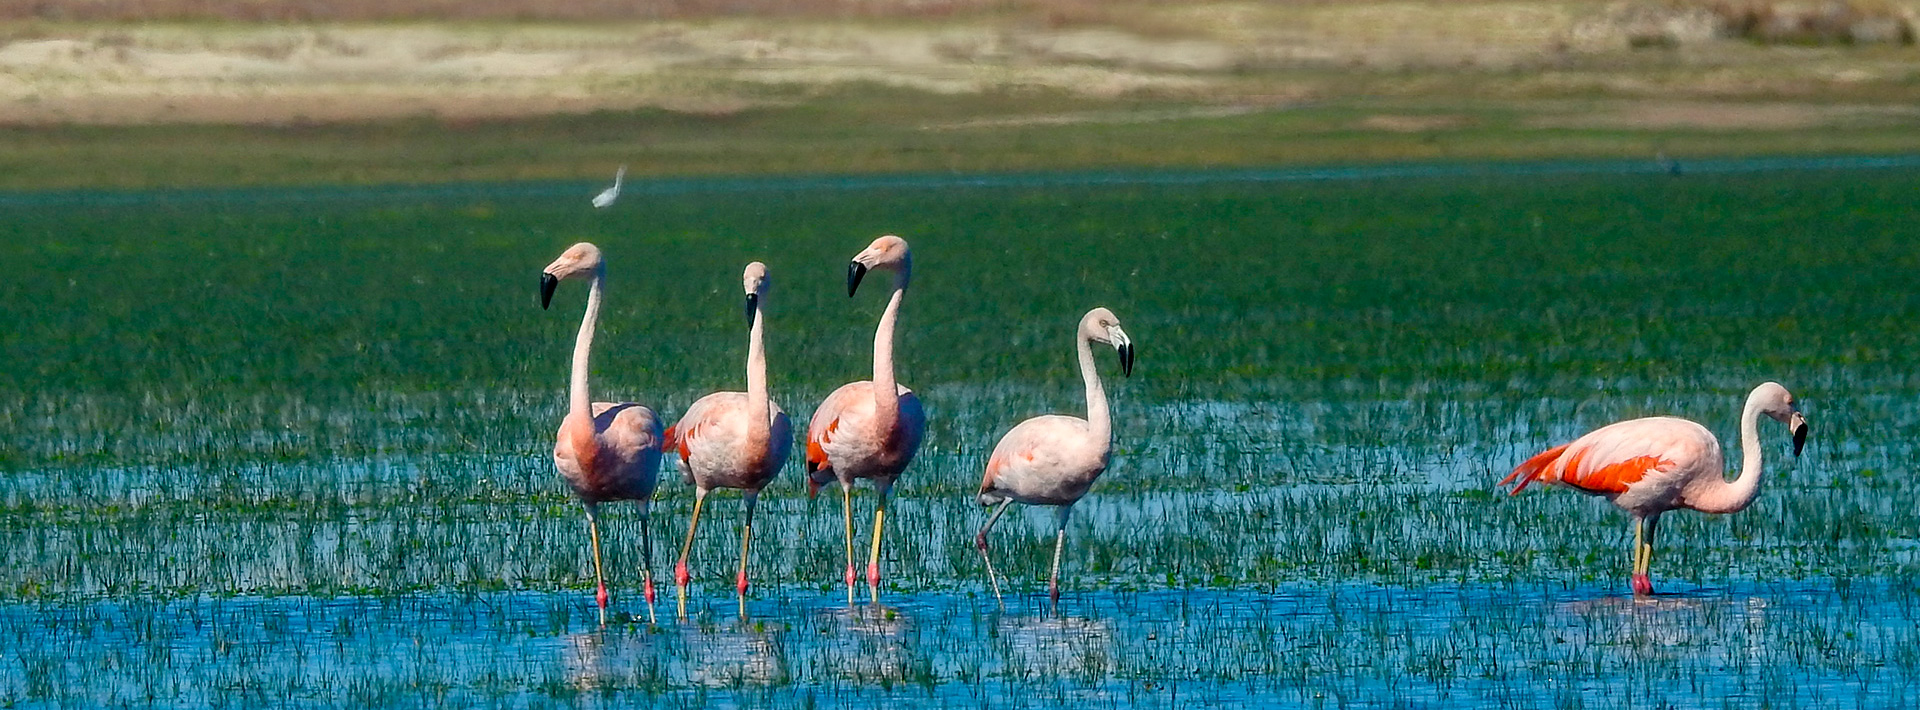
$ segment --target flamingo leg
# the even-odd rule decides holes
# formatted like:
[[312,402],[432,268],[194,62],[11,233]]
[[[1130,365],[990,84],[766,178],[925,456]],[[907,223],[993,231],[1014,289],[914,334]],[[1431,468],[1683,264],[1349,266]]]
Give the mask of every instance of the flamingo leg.
[[1057,611],[1059,600],[1058,575],[1064,543],[1065,529],[1070,516],[1071,505],[1059,507],[1057,518],[1057,526],[1056,541],[1049,583],[1049,593],[1051,602]]
[[871,548],[867,573],[872,603],[878,604],[878,587],[880,580],[880,572],[879,563],[886,505],[890,497],[891,483],[875,485],[878,500],[875,515]]
[[1634,540],[1633,547],[1633,568],[1631,580],[1631,584],[1636,596],[1646,596],[1652,593],[1650,582],[1647,576],[1646,571],[1649,560],[1648,549],[1646,543],[1646,519],[1636,515],[1633,519]]
[[851,505],[851,484],[842,482],[845,541],[845,554],[846,558],[845,581],[847,586],[848,602],[851,607],[855,602],[855,571],[853,537],[854,533]]
[[601,551],[598,529],[596,505],[588,502],[585,506],[589,526],[592,555],[597,585],[596,600],[599,613],[599,621],[602,626],[606,625],[607,609],[610,598],[604,580]]
[[1642,575],[1645,582],[1646,593],[1651,596],[1654,592],[1650,574],[1650,568],[1654,550],[1654,545],[1659,517],[1656,515],[1647,517],[1645,524],[1645,545],[1642,564]]
[[997,575],[990,558],[987,534],[1013,501],[1010,497],[1002,501],[989,517],[977,534],[976,543],[985,563],[988,577],[1001,610],[1005,610],[1004,600],[1001,593]]
[[696,489],[694,506],[687,534],[676,569],[676,582],[678,589],[678,614],[683,620],[686,616],[687,591],[691,578],[688,567],[688,559],[697,528],[701,510],[708,491],[704,489]]
[[745,515],[742,533],[742,542],[741,555],[737,579],[737,588],[742,619],[746,619],[746,593],[749,587],[747,570],[752,534],[752,520],[757,501],[757,491],[746,491],[745,496]]
[[650,515],[650,503],[643,501],[641,507],[641,522],[643,542],[643,572],[644,596],[648,605],[649,619],[650,624],[658,623],[655,611],[655,588],[651,572],[652,554]]

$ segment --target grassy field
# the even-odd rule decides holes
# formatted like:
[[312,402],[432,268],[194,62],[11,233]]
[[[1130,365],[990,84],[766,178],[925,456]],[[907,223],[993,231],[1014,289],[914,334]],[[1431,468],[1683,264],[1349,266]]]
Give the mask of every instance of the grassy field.
[[[887,174],[1094,169],[1176,169],[1372,163],[1579,158],[1653,159],[1661,152],[1683,159],[1759,155],[1912,153],[1920,150],[1920,135],[1902,120],[1873,121],[1864,125],[1716,128],[1576,125],[1576,119],[1622,111],[1618,100],[1503,101],[1499,100],[1355,99],[1228,112],[1226,116],[1183,100],[1096,101],[1055,92],[933,98],[916,92],[869,87],[828,93],[796,106],[755,108],[725,115],[693,115],[659,110],[609,111],[573,116],[453,122],[429,118],[331,125],[279,126],[166,125],[135,127],[0,127],[0,189],[183,188],[242,185],[321,185],[605,179],[623,162],[637,175]],[[1710,110],[1739,113],[1734,104]]]
[[800,2],[700,3],[333,3],[338,15],[276,25],[319,6],[270,0],[153,2],[42,2],[0,13],[0,189],[25,190],[603,179],[624,162],[638,176],[920,173],[1125,168],[1144,169],[1591,157],[1635,159],[1770,155],[1890,154],[1920,152],[1920,91],[1910,27],[1920,4],[1889,2],[1843,4],[1547,1],[1090,3],[1072,0],[1001,3]]
[[[1009,697],[1179,705],[1152,684],[1177,684],[1200,697],[1281,699],[1386,706],[1407,694],[1619,708],[1670,695],[1647,677],[1680,678],[1706,698],[1740,684],[1775,707],[1826,707],[1807,687],[1862,694],[1913,679],[1914,577],[1915,331],[1912,170],[1777,170],[1748,173],[1474,176],[1423,179],[827,189],[805,183],[641,183],[611,211],[587,208],[592,185],[12,195],[0,212],[0,398],[0,628],[15,656],[0,666],[0,701],[201,705],[207,687],[319,705],[443,700],[576,705],[582,693],[760,705],[823,699],[1011,705],[968,694],[982,678]],[[864,376],[879,299],[843,295],[845,260],[880,232],[912,239],[917,273],[902,322],[901,378],[925,399],[932,427],[891,517],[886,564],[893,610],[830,613],[841,565],[837,505],[806,501],[796,463],[762,498],[754,623],[732,627],[726,578],[737,547],[738,499],[718,497],[695,553],[697,620],[591,634],[590,572],[581,516],[547,459],[583,294],[565,288],[549,312],[535,303],[539,267],[579,239],[604,247],[611,280],[595,364],[597,396],[648,402],[672,418],[701,393],[741,385],[738,272],[748,259],[766,260],[777,282],[767,306],[773,394],[802,423],[817,401],[839,383]],[[1562,491],[1497,496],[1492,483],[1527,455],[1613,419],[1662,413],[1692,417],[1729,438],[1745,391],[1774,378],[1803,398],[1815,434],[1803,459],[1788,459],[1785,431],[1762,430],[1769,469],[1761,499],[1738,516],[1670,515],[1653,573],[1675,596],[1647,608],[1624,601],[1627,523],[1600,502]],[[1026,415],[1079,409],[1068,333],[1092,305],[1111,306],[1138,343],[1138,370],[1124,382],[1102,357],[1116,404],[1116,463],[1078,511],[1067,547],[1068,618],[994,617],[970,534],[983,518],[970,497],[994,438]],[[1017,592],[1043,589],[1052,518],[1038,509],[1013,515],[996,532],[997,553]],[[619,612],[640,615],[637,532],[630,507],[611,506],[610,556]],[[670,475],[657,508],[656,539],[678,540],[691,504],[688,488]],[[1539,684],[1570,673],[1590,681],[1583,691]]]

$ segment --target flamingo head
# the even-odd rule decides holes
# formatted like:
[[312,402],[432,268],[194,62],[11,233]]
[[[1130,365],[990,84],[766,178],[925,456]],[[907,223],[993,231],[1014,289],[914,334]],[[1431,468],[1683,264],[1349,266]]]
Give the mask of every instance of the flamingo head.
[[767,267],[764,263],[756,261],[748,264],[743,273],[743,285],[746,296],[745,312],[749,327],[753,324],[761,305],[763,299],[770,287],[770,278]]
[[866,248],[853,257],[848,269],[847,283],[849,296],[853,296],[864,275],[871,269],[889,269],[895,272],[898,285],[904,287],[909,277],[911,268],[911,255],[907,242],[898,236],[886,235],[876,239]]
[[543,309],[548,306],[560,280],[590,278],[603,274],[604,264],[599,248],[592,243],[581,242],[569,248],[543,270],[541,285],[541,302]]
[[1120,359],[1123,375],[1130,376],[1134,360],[1134,349],[1130,338],[1122,328],[1116,316],[1108,308],[1100,307],[1089,311],[1082,319],[1079,331],[1080,337],[1088,341],[1104,343],[1115,347]]
[[1809,425],[1804,415],[1799,411],[1796,398],[1783,386],[1774,382],[1766,382],[1757,387],[1749,397],[1749,404],[1768,416],[1788,426],[1793,439],[1793,453],[1799,457],[1809,433]]

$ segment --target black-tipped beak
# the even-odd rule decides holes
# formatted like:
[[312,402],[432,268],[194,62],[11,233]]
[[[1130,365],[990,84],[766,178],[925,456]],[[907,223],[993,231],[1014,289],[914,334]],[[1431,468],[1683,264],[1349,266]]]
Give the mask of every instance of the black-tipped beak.
[[1809,427],[1805,421],[1801,419],[1797,424],[1792,433],[1793,439],[1793,452],[1796,457],[1800,456],[1809,433]]
[[856,292],[857,288],[865,274],[867,273],[868,267],[856,261],[850,263],[847,274],[847,284],[849,297],[852,297]]
[[748,325],[751,327],[755,318],[758,305],[759,296],[755,293],[750,293],[746,295],[745,314]]
[[550,305],[551,300],[559,282],[557,277],[549,273],[542,273],[540,289],[542,309],[547,309]]
[[1123,375],[1129,377],[1133,368],[1134,358],[1134,348],[1133,344],[1129,342],[1122,345],[1117,348],[1121,364]]

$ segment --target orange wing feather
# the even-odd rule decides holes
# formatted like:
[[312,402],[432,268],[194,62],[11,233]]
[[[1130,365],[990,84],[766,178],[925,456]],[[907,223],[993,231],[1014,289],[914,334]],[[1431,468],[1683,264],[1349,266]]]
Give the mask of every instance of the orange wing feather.
[[1566,457],[1570,444],[1550,449],[1529,459],[1518,466],[1499,485],[1517,481],[1509,495],[1516,495],[1534,480],[1563,485],[1591,493],[1624,493],[1649,472],[1671,466],[1673,462],[1658,456],[1644,455],[1602,465],[1595,468],[1588,465],[1586,457],[1593,449],[1587,446],[1574,451]]
[[832,435],[837,429],[840,420],[837,416],[827,424],[817,437],[813,436],[811,431],[808,439],[805,456],[806,462],[806,469],[809,473],[826,468],[828,464],[826,452],[824,451],[823,444],[830,443]]
[[1541,474],[1549,467],[1565,452],[1569,445],[1563,445],[1548,450],[1529,459],[1514,469],[1499,485],[1504,486],[1517,479],[1518,483],[1510,490],[1510,495],[1516,495],[1534,480],[1541,478]]
[[1567,466],[1561,477],[1561,482],[1572,487],[1594,493],[1625,493],[1632,484],[1641,480],[1648,472],[1672,465],[1671,461],[1652,455],[1643,455],[1589,470],[1580,466],[1577,458]]
[[687,435],[683,435],[678,431],[679,424],[666,428],[663,435],[663,450],[670,451],[677,450],[683,464],[688,463],[690,458],[690,450],[688,443],[691,431]]

